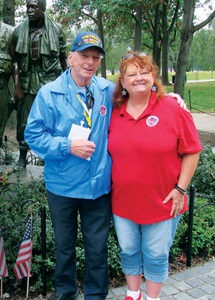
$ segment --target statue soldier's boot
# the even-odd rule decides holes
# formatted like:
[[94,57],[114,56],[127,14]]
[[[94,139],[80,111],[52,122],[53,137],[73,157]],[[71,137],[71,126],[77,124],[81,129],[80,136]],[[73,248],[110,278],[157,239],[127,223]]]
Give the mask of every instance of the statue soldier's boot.
[[18,161],[14,167],[13,170],[15,172],[19,172],[24,168],[26,167],[27,163],[26,157],[27,155],[28,149],[20,149],[20,155]]

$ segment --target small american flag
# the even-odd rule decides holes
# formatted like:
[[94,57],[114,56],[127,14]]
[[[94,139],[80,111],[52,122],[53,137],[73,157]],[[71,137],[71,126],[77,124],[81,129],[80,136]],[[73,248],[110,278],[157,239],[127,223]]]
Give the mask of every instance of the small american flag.
[[21,279],[25,277],[31,276],[31,266],[32,246],[32,221],[31,217],[30,217],[26,225],[26,228],[23,240],[21,244],[17,259],[15,265],[13,266],[13,270],[17,280]]
[[1,279],[8,276],[8,271],[7,267],[5,254],[3,241],[1,227],[0,230],[0,279]]

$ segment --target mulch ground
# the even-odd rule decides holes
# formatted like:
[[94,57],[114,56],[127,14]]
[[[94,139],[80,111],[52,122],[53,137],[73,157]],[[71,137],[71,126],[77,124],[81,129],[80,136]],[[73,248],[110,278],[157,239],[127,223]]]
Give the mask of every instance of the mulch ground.
[[211,132],[207,132],[199,131],[199,135],[202,145],[204,145],[208,144],[213,147],[215,146],[215,134]]

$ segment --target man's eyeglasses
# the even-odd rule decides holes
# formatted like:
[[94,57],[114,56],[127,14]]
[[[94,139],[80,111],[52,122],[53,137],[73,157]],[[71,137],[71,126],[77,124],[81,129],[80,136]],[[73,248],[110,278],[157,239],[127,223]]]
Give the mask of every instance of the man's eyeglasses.
[[146,53],[148,52],[137,52],[135,53],[129,53],[122,57],[122,60],[124,60],[137,56],[141,56],[141,57],[149,55]]

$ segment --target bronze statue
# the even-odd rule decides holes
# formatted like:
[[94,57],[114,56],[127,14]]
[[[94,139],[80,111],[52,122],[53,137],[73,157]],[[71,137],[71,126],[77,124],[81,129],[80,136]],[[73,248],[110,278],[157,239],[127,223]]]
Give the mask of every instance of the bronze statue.
[[10,51],[10,46],[12,41],[14,29],[15,28],[2,22],[0,22],[0,147],[2,147],[2,140],[6,124],[8,119],[10,115],[13,110],[13,103],[11,100],[12,96],[10,94],[8,84],[9,84],[9,80],[12,74],[12,59]]
[[27,14],[28,18],[15,29],[12,45],[12,50],[15,69],[15,95],[18,99],[17,118],[17,140],[19,143],[20,154],[18,162],[14,167],[14,171],[17,172],[27,165],[26,157],[29,148],[24,139],[24,132],[29,112],[38,91],[42,86],[58,77],[67,67],[67,56],[65,50],[66,41],[62,30],[62,26],[53,21],[45,14],[46,6],[46,0],[27,0],[26,3]]

